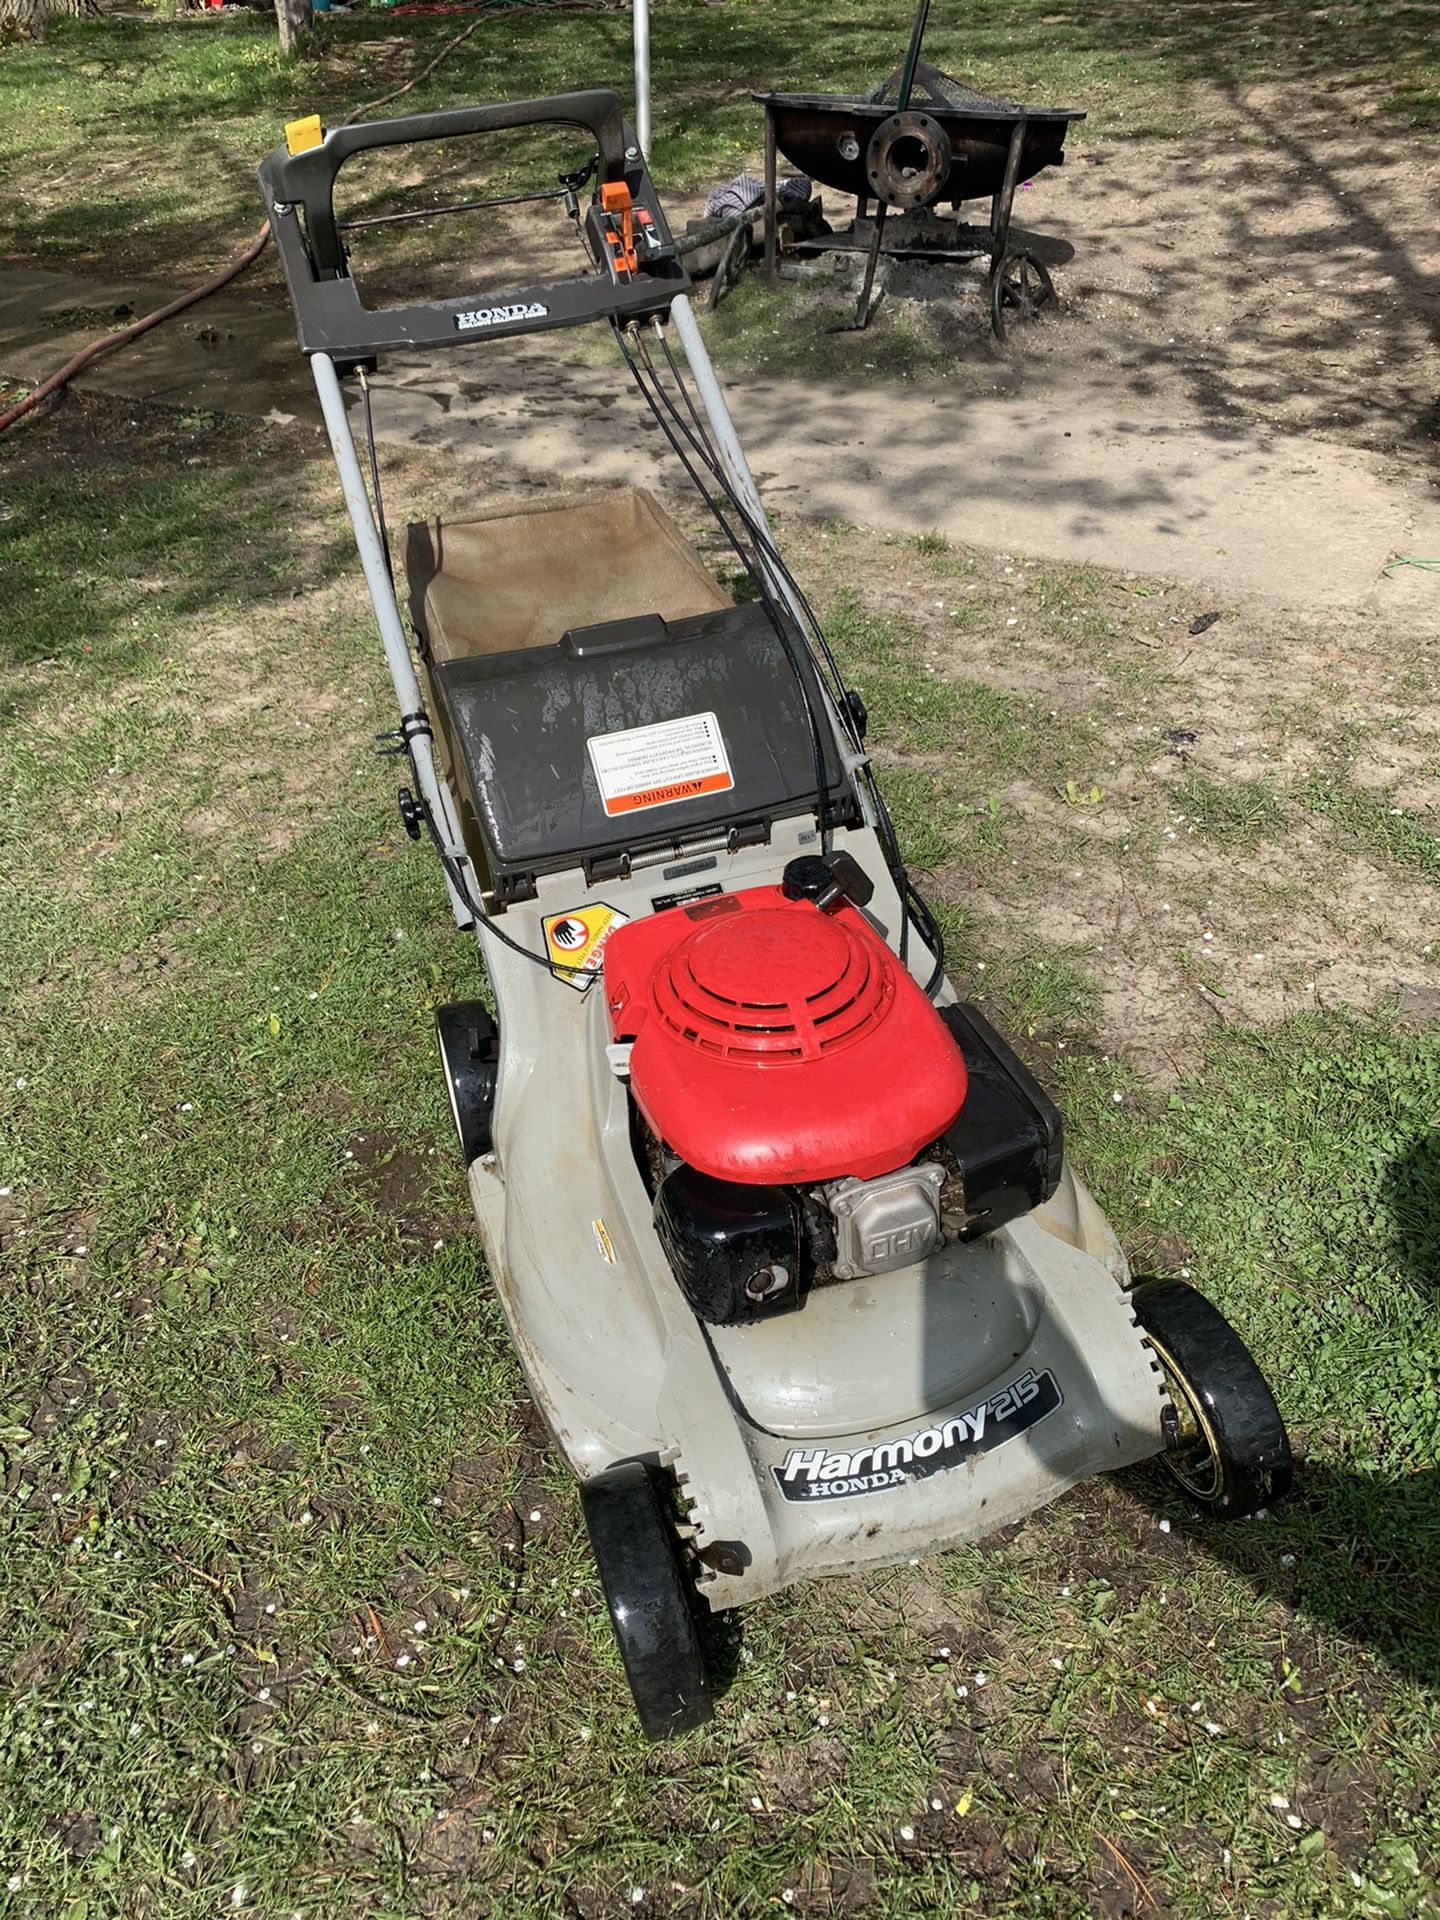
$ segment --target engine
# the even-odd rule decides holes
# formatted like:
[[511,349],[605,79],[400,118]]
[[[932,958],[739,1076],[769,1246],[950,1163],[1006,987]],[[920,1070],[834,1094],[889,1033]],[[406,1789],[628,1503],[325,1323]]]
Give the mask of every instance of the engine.
[[617,1066],[629,1076],[641,1161],[653,1193],[656,1229],[678,1282],[696,1313],[715,1325],[797,1308],[813,1286],[885,1273],[923,1260],[948,1240],[990,1231],[1049,1196],[1060,1173],[1060,1116],[1002,1041],[972,1008],[935,1009],[861,911],[869,883],[844,854],[791,861],[782,885],[702,898],[621,927],[604,947],[604,988]]

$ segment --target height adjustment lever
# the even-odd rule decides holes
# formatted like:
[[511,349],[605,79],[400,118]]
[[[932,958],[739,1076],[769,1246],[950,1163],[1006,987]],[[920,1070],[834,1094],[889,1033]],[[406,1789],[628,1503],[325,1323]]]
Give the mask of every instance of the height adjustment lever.
[[873,884],[853,856],[839,849],[825,856],[811,855],[798,856],[787,863],[782,876],[782,891],[789,900],[810,899],[822,912],[831,910],[843,898],[859,909],[868,904],[874,893]]
[[633,275],[639,269],[635,243],[633,202],[629,186],[623,179],[601,183],[599,196],[601,229],[610,251],[612,269],[617,277]]

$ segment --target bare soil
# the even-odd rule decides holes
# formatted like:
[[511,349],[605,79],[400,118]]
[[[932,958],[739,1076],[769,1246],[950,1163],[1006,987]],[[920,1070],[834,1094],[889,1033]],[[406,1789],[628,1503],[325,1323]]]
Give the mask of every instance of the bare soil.
[[[1337,614],[1321,623],[1234,606],[1200,636],[1188,628],[1207,608],[1191,588],[1094,573],[1087,632],[1070,654],[1042,610],[1053,575],[1022,556],[1005,554],[977,580],[957,580],[902,543],[852,528],[837,536],[797,524],[790,530],[790,561],[818,602],[847,586],[866,609],[918,635],[929,675],[985,685],[1034,701],[1041,720],[1084,714],[1099,730],[1077,780],[1103,797],[1088,807],[1020,768],[995,792],[1014,858],[937,870],[929,889],[959,905],[985,929],[976,953],[1013,951],[1035,941],[1075,957],[1100,988],[1099,1045],[1147,1077],[1166,1082],[1192,1068],[1214,1026],[1267,1024],[1302,1010],[1389,1005],[1423,1019],[1440,989],[1440,890],[1422,875],[1406,874],[1302,798],[1306,783],[1333,773],[1383,800],[1384,819],[1412,813],[1440,837],[1440,635]],[[1241,783],[1258,783],[1278,806],[1269,831],[1225,831],[1176,791],[1196,774],[1222,799]],[[966,780],[974,750],[963,736],[940,756],[921,755],[872,738],[878,769],[929,764],[950,772],[949,802],[977,808],[990,800],[983,773]],[[955,619],[968,593],[1000,585],[1006,621]],[[971,972],[961,991],[986,994],[985,970]]]
[[[1358,128],[1340,113],[1326,126],[1309,88],[1256,86],[1217,93],[1213,109],[1222,124],[1179,141],[1083,143],[1016,197],[1014,238],[1051,264],[1063,305],[994,376],[1000,391],[1106,391],[1142,410],[1164,410],[1178,420],[1272,426],[1433,465],[1440,443],[1440,232],[1433,213],[1440,195],[1440,150],[1381,128]],[[985,349],[988,317],[974,294],[952,302],[955,345],[969,356]],[[896,292],[934,291],[944,270],[906,268],[896,273]]]

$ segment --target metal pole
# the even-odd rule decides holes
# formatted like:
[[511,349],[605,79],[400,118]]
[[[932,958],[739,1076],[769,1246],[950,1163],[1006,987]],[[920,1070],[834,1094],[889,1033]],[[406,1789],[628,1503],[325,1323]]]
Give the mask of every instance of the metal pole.
[[649,0],[632,0],[636,117],[636,131],[642,153],[648,157],[651,143],[650,33],[649,28]]
[[1013,203],[1020,167],[1026,127],[1024,119],[1018,117],[1012,128],[1005,169],[997,205],[992,211],[992,244],[991,269],[992,277],[1000,268],[1007,249]]
[[930,0],[919,0],[896,104],[896,113],[903,113],[907,110],[913,86],[929,9]]
[[[334,363],[327,353],[314,353],[310,363],[395,694],[402,718],[424,714],[422,696],[406,639],[384,549],[371,508]],[[436,770],[429,730],[407,729],[407,741],[421,795],[429,809],[448,857],[465,871],[468,865],[451,796]],[[457,925],[471,927],[475,918],[446,875],[446,884]]]
[[841,331],[864,330],[869,321],[871,295],[883,238],[883,230],[888,209],[888,202],[877,200],[874,228],[861,289],[854,318],[850,328]]
[[764,246],[763,263],[764,273],[767,278],[773,278],[777,265],[777,152],[776,133],[773,107],[768,102],[765,107],[764,130]]
[[[681,294],[672,301],[670,311],[687,362],[694,377],[706,415],[715,434],[725,472],[751,519],[769,536],[769,522],[687,295]],[[775,583],[799,620],[803,616],[793,602],[782,580]]]

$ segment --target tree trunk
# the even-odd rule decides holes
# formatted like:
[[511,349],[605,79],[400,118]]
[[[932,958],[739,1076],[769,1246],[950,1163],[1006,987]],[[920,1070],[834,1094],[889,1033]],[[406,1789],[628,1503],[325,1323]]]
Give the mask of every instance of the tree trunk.
[[275,0],[279,29],[280,46],[282,55],[289,57],[302,50],[308,42],[312,25],[312,11],[311,0]]
[[46,21],[58,17],[98,17],[102,11],[95,0],[0,0],[0,32],[19,32],[37,40],[43,39]]

